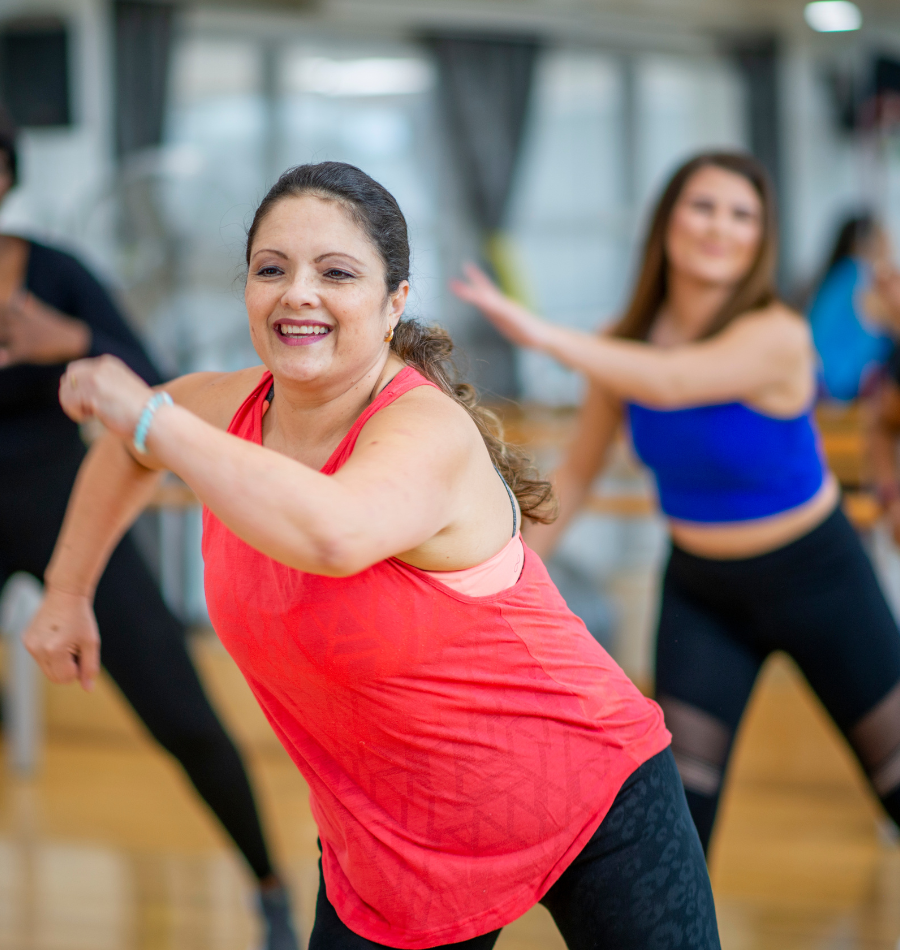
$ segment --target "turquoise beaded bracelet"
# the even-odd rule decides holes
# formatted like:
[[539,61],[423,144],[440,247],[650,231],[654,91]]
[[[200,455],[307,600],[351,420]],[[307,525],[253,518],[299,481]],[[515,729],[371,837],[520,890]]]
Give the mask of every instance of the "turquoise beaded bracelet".
[[146,454],[146,439],[154,416],[158,409],[165,405],[173,405],[173,401],[167,392],[161,391],[151,396],[142,411],[134,431],[133,444],[136,450],[142,454]]

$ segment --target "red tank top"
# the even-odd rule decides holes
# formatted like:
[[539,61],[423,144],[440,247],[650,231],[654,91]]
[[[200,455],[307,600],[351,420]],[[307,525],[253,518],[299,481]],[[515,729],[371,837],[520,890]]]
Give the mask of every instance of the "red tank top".
[[[562,600],[539,558],[527,548],[521,576],[514,586],[490,596],[470,597],[452,590],[420,570],[392,557],[350,577],[334,578],[304,573],[280,564],[247,545],[204,508],[205,583],[210,616],[217,633],[247,679],[271,725],[309,784],[311,807],[320,832],[326,893],[345,925],[368,940],[410,950],[465,940],[508,924],[537,902],[570,864],[600,824],[626,777],[671,741],[658,705],[643,697]],[[362,427],[374,414],[426,380],[412,368],[403,369],[360,416],[321,471],[331,475],[349,459]],[[268,372],[235,415],[228,432],[261,444],[263,403],[272,378]]]

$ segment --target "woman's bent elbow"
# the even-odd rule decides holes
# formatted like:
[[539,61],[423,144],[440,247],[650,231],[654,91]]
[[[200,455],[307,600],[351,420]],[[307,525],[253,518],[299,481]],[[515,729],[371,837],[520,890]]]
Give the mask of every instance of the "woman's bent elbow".
[[370,546],[364,543],[362,538],[328,533],[316,539],[313,558],[314,565],[309,572],[337,578],[348,577],[359,573],[372,565],[377,559],[373,559],[369,550]]

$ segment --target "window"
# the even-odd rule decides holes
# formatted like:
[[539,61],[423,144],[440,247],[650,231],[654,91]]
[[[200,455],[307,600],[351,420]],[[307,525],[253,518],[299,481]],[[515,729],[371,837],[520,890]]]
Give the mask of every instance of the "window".
[[[538,68],[533,108],[511,204],[509,226],[517,253],[523,294],[528,303],[551,320],[589,330],[611,319],[624,303],[633,277],[642,221],[663,182],[679,163],[701,148],[740,147],[744,141],[740,79],[727,63],[717,58],[645,55],[628,59],[611,53],[560,49],[545,54]],[[519,375],[524,399],[566,405],[579,401],[580,379],[547,357],[532,353],[519,353]],[[633,115],[627,116],[629,102],[633,104]]]
[[67,30],[59,20],[39,18],[14,21],[5,25],[0,33],[0,96],[19,127],[65,126],[70,123],[68,44]]

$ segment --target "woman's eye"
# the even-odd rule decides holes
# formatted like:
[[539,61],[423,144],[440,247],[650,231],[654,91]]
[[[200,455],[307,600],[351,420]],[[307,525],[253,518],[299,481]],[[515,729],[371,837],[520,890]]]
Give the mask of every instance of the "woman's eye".
[[281,269],[274,266],[267,266],[262,268],[257,271],[257,276],[268,277],[272,276],[276,276],[281,273]]
[[335,268],[333,268],[326,271],[324,275],[325,276],[332,279],[344,279],[351,278],[353,275],[348,272]]

